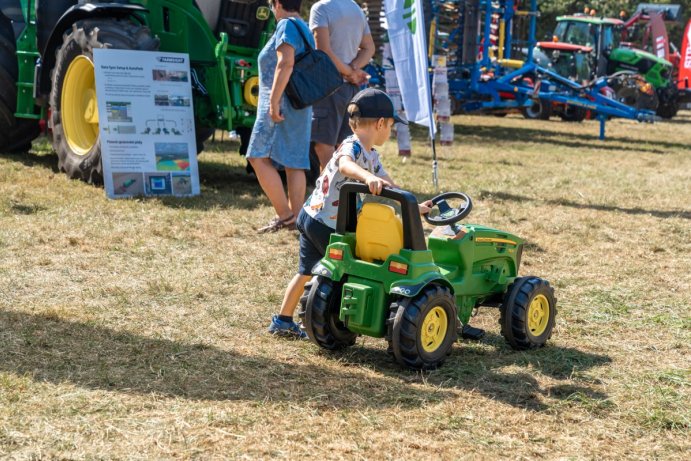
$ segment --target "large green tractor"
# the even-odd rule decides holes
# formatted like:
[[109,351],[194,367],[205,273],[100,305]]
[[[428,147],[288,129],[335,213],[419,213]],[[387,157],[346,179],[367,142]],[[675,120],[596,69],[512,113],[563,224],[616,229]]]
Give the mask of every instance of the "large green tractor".
[[0,0],[0,150],[7,152],[26,152],[39,134],[41,121],[46,119],[53,134],[53,146],[59,158],[59,167],[70,177],[98,184],[102,179],[101,154],[92,49],[99,48],[177,52],[190,54],[198,151],[215,128],[237,131],[246,143],[253,123],[258,100],[257,57],[275,25],[267,0],[139,0],[100,2],[77,0]]
[[641,75],[654,91],[641,91],[640,85],[634,85],[630,78],[618,85],[614,80],[613,87],[619,100],[627,104],[644,109],[655,110],[660,117],[671,118],[676,114],[678,107],[676,84],[673,80],[673,63],[646,51],[620,45],[624,22],[617,19],[596,17],[580,14],[558,17],[553,37],[560,42],[592,47],[592,66],[594,73],[593,77],[609,75],[622,71],[629,71]]
[[[315,276],[305,289],[299,313],[308,336],[314,343],[329,351],[352,346],[358,335],[387,338],[390,352],[401,365],[414,369],[430,369],[438,367],[450,353],[460,330],[465,335],[472,313],[481,306],[500,307],[501,333],[514,349],[524,350],[542,347],[550,337],[555,324],[556,302],[553,289],[547,281],[534,276],[518,277],[524,242],[520,238],[507,232],[473,224],[457,224],[473,209],[469,197],[461,193],[445,193],[432,199],[435,209],[424,219],[436,227],[426,242],[415,196],[405,191],[384,188],[381,196],[400,205],[401,217],[396,216],[393,206],[383,203],[367,203],[357,212],[358,194],[369,194],[367,185],[347,182],[341,188],[336,232],[332,233],[325,257],[311,270]],[[479,329],[470,327],[476,337]]]

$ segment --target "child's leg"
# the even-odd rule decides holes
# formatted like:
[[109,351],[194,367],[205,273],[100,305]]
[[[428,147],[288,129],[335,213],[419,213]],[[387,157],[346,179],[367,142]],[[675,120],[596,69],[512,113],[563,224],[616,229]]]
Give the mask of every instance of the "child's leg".
[[313,277],[310,275],[306,275],[296,274],[289,283],[284,296],[280,313],[279,315],[292,317],[302,294],[304,290],[305,284]]

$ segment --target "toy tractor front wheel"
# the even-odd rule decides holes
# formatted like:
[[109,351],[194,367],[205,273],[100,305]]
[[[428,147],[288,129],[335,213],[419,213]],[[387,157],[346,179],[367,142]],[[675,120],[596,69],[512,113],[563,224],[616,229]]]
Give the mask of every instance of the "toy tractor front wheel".
[[99,115],[96,94],[93,48],[106,48],[153,51],[158,49],[158,40],[152,37],[148,28],[125,20],[107,19],[86,20],[75,23],[70,32],[64,35],[63,43],[57,53],[56,62],[52,75],[52,87],[50,95],[51,123],[53,131],[53,146],[59,158],[59,166],[70,178],[83,180],[90,183],[102,183],[101,145],[99,137]]
[[441,365],[451,351],[453,345],[457,338],[456,325],[456,314],[455,300],[448,288],[437,285],[429,285],[413,298],[402,298],[392,303],[390,309],[387,338],[389,342],[390,349],[399,363],[412,369],[427,370],[436,368]]
[[508,289],[505,296],[501,311],[500,321],[502,334],[508,343],[515,349],[524,350],[542,347],[551,336],[555,324],[556,312],[556,300],[553,289],[548,282],[537,277],[522,277],[516,279]]
[[323,348],[330,350],[336,350],[355,345],[357,334],[348,330],[339,318],[342,287],[342,283],[335,283],[330,279],[317,276],[305,285],[305,291],[300,300],[302,307],[299,314],[308,337],[316,344]]

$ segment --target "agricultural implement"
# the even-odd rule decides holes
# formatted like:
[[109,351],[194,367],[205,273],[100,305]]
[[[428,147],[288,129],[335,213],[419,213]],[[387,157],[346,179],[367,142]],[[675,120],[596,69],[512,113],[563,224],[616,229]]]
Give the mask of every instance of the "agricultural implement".
[[684,94],[677,89],[678,70],[672,62],[675,58],[670,50],[670,44],[666,30],[665,22],[678,20],[680,16],[680,6],[668,4],[640,4],[632,16],[625,21],[620,19],[599,17],[579,14],[558,17],[553,39],[563,42],[591,47],[593,78],[600,77],[623,71],[628,71],[639,75],[652,86],[653,91],[631,92],[631,86],[616,80],[611,83],[618,100],[623,101],[630,105],[654,111],[658,116],[668,119],[676,115],[681,100]]
[[[630,71],[619,72],[586,82],[576,81],[536,62],[534,58],[536,24],[538,15],[537,0],[520,2],[512,0],[495,1],[489,0],[472,0],[461,2],[454,0],[432,0],[434,15],[433,19],[435,43],[448,52],[450,72],[449,79],[449,91],[455,102],[455,113],[474,112],[505,113],[512,110],[523,110],[531,107],[536,103],[565,105],[572,112],[592,111],[601,119],[601,136],[604,136],[604,121],[609,117],[618,117],[644,121],[653,121],[656,115],[651,111],[625,104],[610,97],[605,87],[612,85],[615,79],[636,90],[640,89],[642,85],[636,85],[635,73]],[[519,35],[526,37],[523,41],[517,39]]]
[[93,48],[105,48],[188,53],[190,57],[197,143],[198,150],[215,128],[234,130],[246,141],[254,121],[258,99],[257,57],[275,25],[267,0],[246,1],[234,0],[140,0],[101,2],[69,0],[0,0],[0,142],[5,152],[23,152],[30,148],[32,140],[39,135],[41,122],[46,120],[53,133],[53,146],[59,158],[59,166],[69,177],[97,183],[102,180],[101,154],[98,113],[92,110],[96,105],[93,58]]
[[431,199],[438,213],[424,216],[427,221],[436,227],[426,242],[418,210],[417,200],[410,192],[385,188],[380,196],[400,204],[401,219],[395,213],[392,206],[381,203],[364,203],[361,213],[357,213],[358,194],[368,194],[368,187],[358,183],[345,183],[341,189],[336,232],[332,234],[325,256],[313,269],[314,278],[306,287],[301,302],[300,316],[309,339],[324,349],[335,350],[353,346],[358,335],[387,338],[390,352],[401,365],[414,369],[430,369],[438,367],[450,353],[461,325],[467,325],[474,310],[481,306],[500,307],[501,333],[514,349],[523,350],[541,347],[551,337],[556,315],[556,301],[553,290],[547,281],[537,277],[518,277],[524,242],[519,238],[509,233],[474,224],[457,224],[473,209],[470,197],[460,193],[446,193]]

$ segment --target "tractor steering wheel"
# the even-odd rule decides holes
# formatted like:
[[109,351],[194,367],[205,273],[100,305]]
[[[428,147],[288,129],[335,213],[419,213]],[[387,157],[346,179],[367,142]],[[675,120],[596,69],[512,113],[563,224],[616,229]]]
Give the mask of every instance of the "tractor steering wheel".
[[[425,220],[430,224],[436,226],[440,226],[454,224],[467,216],[472,211],[472,202],[469,196],[464,193],[456,192],[449,192],[438,195],[432,199],[432,206],[439,208],[439,216],[431,217],[429,213],[423,215]],[[453,208],[447,203],[447,199],[459,199],[464,200],[464,204],[458,208]]]

